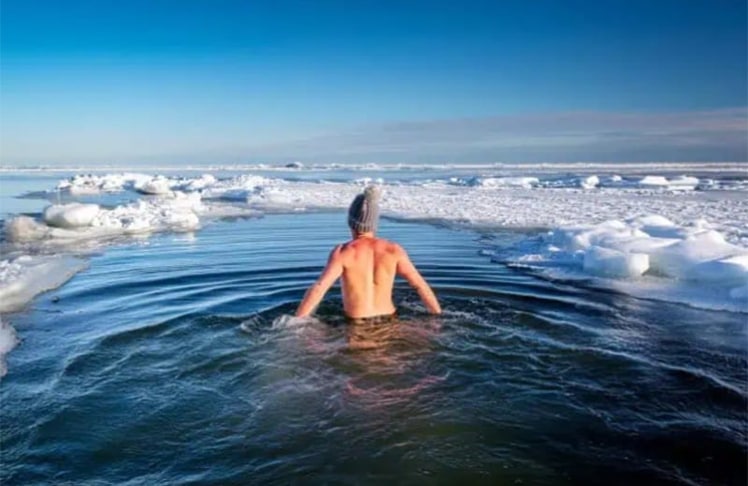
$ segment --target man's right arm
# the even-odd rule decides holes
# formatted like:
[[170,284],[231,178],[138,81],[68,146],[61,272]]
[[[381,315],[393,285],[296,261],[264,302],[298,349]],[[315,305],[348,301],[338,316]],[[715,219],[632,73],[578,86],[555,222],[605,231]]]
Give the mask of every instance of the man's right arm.
[[427,309],[434,314],[441,314],[441,309],[440,304],[431,288],[411,261],[406,251],[398,245],[398,253],[397,274],[406,279],[412,287],[416,290]]

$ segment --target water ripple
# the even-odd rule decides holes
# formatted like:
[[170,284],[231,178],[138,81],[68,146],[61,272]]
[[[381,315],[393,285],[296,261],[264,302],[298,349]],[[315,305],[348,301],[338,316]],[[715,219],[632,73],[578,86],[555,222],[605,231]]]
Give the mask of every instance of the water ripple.
[[540,280],[494,263],[479,254],[475,234],[413,224],[386,222],[382,227],[403,242],[443,302],[443,316],[426,316],[416,294],[401,282],[394,291],[400,319],[391,325],[348,326],[340,315],[341,293],[334,288],[311,321],[290,318],[307,285],[315,278],[334,240],[346,237],[332,229],[333,214],[273,217],[207,227],[194,241],[162,236],[141,247],[116,248],[92,260],[90,267],[28,314],[29,325],[17,324],[26,340],[11,356],[13,370],[3,382],[3,484],[92,483],[97,477],[118,484],[180,484],[284,483],[307,473],[320,482],[370,481],[514,483],[537,484],[590,484],[604,477],[614,484],[682,482],[744,484],[748,450],[745,327],[733,317]]

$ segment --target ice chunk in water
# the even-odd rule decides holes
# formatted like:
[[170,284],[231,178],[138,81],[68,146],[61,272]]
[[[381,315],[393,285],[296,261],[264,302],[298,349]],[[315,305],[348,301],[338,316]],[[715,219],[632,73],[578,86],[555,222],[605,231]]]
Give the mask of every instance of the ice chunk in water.
[[727,282],[732,281],[741,282],[748,282],[748,251],[747,253],[716,260],[706,261],[694,264],[691,268],[687,269],[687,275],[689,279],[693,280],[717,282]]
[[47,207],[44,211],[43,218],[47,225],[63,228],[75,228],[89,226],[98,214],[100,209],[98,205],[92,204],[71,203],[62,205],[54,205]]
[[716,260],[732,256],[739,253],[741,249],[726,242],[721,234],[715,231],[707,231],[696,235],[688,237],[673,244],[659,248],[652,252],[650,262],[652,270],[663,276],[674,278],[698,279],[698,273],[694,269],[695,265],[712,260]]
[[14,328],[9,324],[0,318],[0,379],[7,374],[7,367],[5,357],[18,343],[18,339]]
[[46,237],[49,232],[49,228],[45,225],[38,222],[33,218],[26,216],[18,216],[7,221],[4,226],[5,237],[8,241],[21,243],[40,240]]
[[615,278],[631,278],[641,276],[649,267],[649,258],[647,254],[633,253],[625,253],[597,246],[592,246],[584,252],[583,267],[584,271],[596,276]]
[[580,187],[584,189],[593,189],[601,183],[597,175],[592,175],[580,180]]
[[169,179],[162,177],[156,177],[150,180],[136,184],[133,188],[142,193],[152,195],[163,195],[171,193],[172,187],[172,183]]
[[668,180],[662,176],[658,176],[648,175],[639,180],[638,184],[643,187],[667,187],[669,184]]
[[35,296],[43,292],[59,287],[76,273],[86,266],[82,259],[66,256],[35,256],[23,255],[11,260],[0,260],[0,313],[13,312],[19,310]]

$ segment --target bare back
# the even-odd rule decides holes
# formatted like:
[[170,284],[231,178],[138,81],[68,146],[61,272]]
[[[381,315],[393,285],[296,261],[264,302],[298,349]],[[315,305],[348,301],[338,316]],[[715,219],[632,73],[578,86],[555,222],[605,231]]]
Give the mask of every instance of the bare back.
[[392,301],[392,291],[400,254],[399,246],[386,240],[377,238],[359,238],[343,245],[340,252],[341,263],[343,268],[341,286],[346,316],[355,318],[395,313],[395,308]]
[[310,315],[323,298],[325,294],[339,277],[342,281],[342,290],[345,314],[352,318],[362,318],[392,314],[396,310],[392,301],[393,286],[396,275],[402,276],[418,293],[424,304],[430,312],[437,314],[442,311],[437,299],[432,290],[415,267],[404,249],[398,244],[382,239],[376,238],[371,234],[366,236],[362,235],[347,243],[338,246],[331,252],[327,264],[317,280],[307,291],[295,314],[301,318]]

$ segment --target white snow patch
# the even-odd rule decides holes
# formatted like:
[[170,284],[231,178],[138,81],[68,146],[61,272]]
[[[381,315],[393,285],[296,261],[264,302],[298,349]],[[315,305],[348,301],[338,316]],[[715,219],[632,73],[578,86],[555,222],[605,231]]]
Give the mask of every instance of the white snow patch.
[[582,179],[579,183],[581,188],[586,189],[593,189],[597,187],[600,183],[600,179],[596,175],[592,175]]
[[7,374],[7,366],[5,356],[19,343],[15,329],[9,324],[0,318],[0,379]]
[[641,276],[649,267],[649,256],[641,253],[627,253],[607,248],[596,246],[592,246],[584,252],[583,267],[584,271],[592,275],[614,278],[631,278]]
[[454,177],[449,179],[449,184],[460,186],[494,188],[517,187],[529,189],[538,185],[540,181],[537,177],[474,177],[462,178]]
[[44,222],[51,226],[66,228],[72,228],[89,226],[99,212],[99,206],[95,204],[89,204],[72,203],[64,205],[53,205],[48,207],[44,210],[43,217]]
[[[748,249],[728,242],[720,232],[705,228],[706,224],[698,221],[690,225],[679,226],[663,216],[649,215],[624,221],[612,220],[595,225],[582,225],[555,228],[545,236],[539,249],[528,244],[520,244],[514,262],[538,269],[551,276],[557,275],[569,278],[575,270],[580,278],[587,276],[596,277],[601,286],[614,288],[637,296],[677,301],[705,307],[742,311],[748,311],[748,303],[743,297],[743,288],[748,282]],[[704,292],[697,292],[696,288],[703,288]]]
[[173,191],[167,196],[146,200],[141,199],[133,203],[117,206],[112,209],[104,209],[94,205],[73,203],[65,205],[54,205],[46,208],[42,222],[26,216],[20,216],[10,219],[5,226],[6,238],[11,242],[18,243],[45,240],[79,240],[147,232],[164,231],[189,231],[197,229],[200,225],[199,213],[208,211],[202,204],[200,194]]
[[663,176],[646,175],[638,181],[638,186],[645,188],[652,188],[667,189],[673,191],[682,191],[693,190],[698,186],[700,182],[698,178],[684,175],[675,177],[669,179]]
[[161,195],[170,194],[172,190],[173,181],[161,176],[158,176],[154,178],[134,185],[134,188],[141,193],[152,195]]
[[663,176],[656,176],[648,175],[640,179],[638,183],[641,186],[647,187],[648,186],[667,187],[669,184],[668,180]]
[[0,261],[0,313],[14,312],[19,310],[36,295],[60,286],[85,267],[84,261],[78,258],[67,256],[37,256],[23,255],[13,259]]

